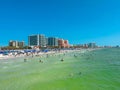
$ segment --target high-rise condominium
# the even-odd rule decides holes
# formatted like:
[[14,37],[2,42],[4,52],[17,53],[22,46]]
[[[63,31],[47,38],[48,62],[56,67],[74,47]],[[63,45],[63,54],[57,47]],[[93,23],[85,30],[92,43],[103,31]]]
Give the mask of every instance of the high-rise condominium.
[[48,46],[58,46],[58,38],[54,37],[49,37],[48,40]]
[[45,35],[41,34],[37,34],[39,35],[34,35],[28,36],[28,42],[29,46],[35,46],[46,47],[46,39]]

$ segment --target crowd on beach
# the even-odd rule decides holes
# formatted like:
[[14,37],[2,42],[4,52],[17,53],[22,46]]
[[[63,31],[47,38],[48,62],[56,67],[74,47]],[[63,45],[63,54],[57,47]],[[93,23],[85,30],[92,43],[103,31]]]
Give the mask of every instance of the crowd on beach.
[[[7,59],[11,58],[24,57],[26,60],[26,57],[34,57],[46,55],[47,58],[49,55],[61,54],[64,54],[70,52],[75,52],[80,51],[78,52],[84,53],[84,52],[93,50],[95,49],[89,49],[91,48],[87,49],[84,49],[78,48],[76,49],[53,49],[47,50],[49,49],[41,50],[16,50],[4,51],[0,51],[0,59]],[[62,57],[61,61],[65,60],[63,58]],[[76,55],[73,56],[76,57]]]

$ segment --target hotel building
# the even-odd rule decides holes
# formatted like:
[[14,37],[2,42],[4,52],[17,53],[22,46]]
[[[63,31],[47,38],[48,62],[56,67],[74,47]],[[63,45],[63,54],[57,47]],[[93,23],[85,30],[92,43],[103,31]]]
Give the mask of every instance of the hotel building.
[[96,43],[88,43],[88,48],[96,48]]
[[69,48],[70,46],[68,40],[59,39],[58,42],[59,49],[60,48]]
[[37,34],[39,35],[34,35],[28,36],[28,45],[31,46],[35,46],[46,47],[46,39],[45,35],[41,34]]
[[58,46],[58,38],[54,37],[49,37],[48,40],[48,46],[55,47],[53,46]]
[[24,43],[25,45],[24,41],[18,41],[10,40],[9,42],[9,46],[18,48],[19,47],[24,47]]

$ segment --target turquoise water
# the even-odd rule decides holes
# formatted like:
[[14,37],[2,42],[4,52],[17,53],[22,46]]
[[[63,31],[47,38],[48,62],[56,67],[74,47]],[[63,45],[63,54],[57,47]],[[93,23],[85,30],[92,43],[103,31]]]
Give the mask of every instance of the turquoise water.
[[[64,55],[51,56],[48,58],[41,58],[42,61],[43,59],[43,63],[40,63],[39,60],[40,57],[29,58],[25,63],[23,58],[22,58],[10,60],[1,60],[0,63],[0,90],[120,90],[120,49],[118,48],[111,48],[109,49],[105,49],[97,50],[89,52],[82,54],[78,52],[71,53],[67,53],[64,57]],[[64,62],[60,62],[61,58],[64,58]],[[78,57],[74,57],[74,53],[76,56]]]

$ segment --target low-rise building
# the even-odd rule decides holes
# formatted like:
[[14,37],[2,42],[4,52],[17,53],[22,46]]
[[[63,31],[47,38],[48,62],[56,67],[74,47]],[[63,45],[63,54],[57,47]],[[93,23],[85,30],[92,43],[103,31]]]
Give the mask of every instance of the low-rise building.
[[59,49],[60,48],[69,48],[70,46],[68,40],[59,39],[58,42]]
[[20,47],[24,47],[24,43],[25,45],[24,41],[20,41],[10,40],[9,42],[9,46],[19,48]]

